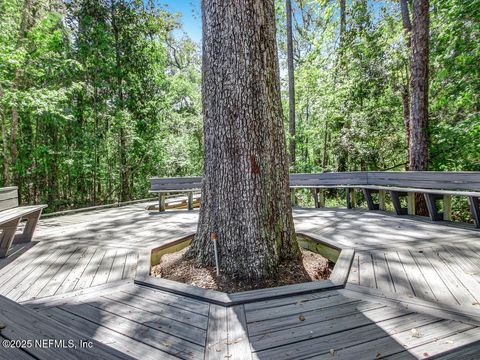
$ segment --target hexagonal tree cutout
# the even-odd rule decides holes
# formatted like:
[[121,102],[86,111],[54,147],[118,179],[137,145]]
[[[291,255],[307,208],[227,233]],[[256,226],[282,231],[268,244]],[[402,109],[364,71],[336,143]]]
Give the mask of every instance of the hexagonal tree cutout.
[[267,300],[296,295],[300,295],[341,288],[345,286],[354,256],[354,250],[338,247],[327,240],[303,233],[297,233],[299,244],[302,248],[319,253],[335,264],[329,278],[320,280],[268,288],[257,289],[231,293],[227,293],[215,290],[201,288],[188,284],[163,278],[151,276],[151,268],[159,263],[162,256],[168,253],[176,252],[190,245],[194,234],[183,237],[151,250],[143,252],[140,256],[135,283],[180,295],[219,305],[229,306]]

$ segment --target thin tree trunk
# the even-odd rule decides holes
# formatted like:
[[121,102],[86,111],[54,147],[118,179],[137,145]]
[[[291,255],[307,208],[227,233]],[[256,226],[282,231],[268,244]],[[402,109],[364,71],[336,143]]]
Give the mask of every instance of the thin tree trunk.
[[[18,200],[21,205],[22,202],[21,196],[22,194],[22,185],[20,180],[20,176],[17,164],[16,165],[18,152],[17,145],[17,135],[19,124],[19,117],[17,107],[14,105],[11,110],[11,114],[12,118],[10,136],[10,154],[12,169],[12,180],[14,185],[18,186],[19,189],[18,194]],[[17,48],[20,48],[28,32],[34,25],[36,19],[34,18],[35,11],[33,11],[34,3],[32,0],[26,0],[23,5],[20,24],[19,33],[17,41]],[[19,90],[21,78],[20,67],[17,67],[15,71],[15,76],[12,88],[14,92]]]
[[339,0],[340,14],[340,20],[339,39],[339,47],[342,48],[344,40],[345,33],[346,27],[346,1],[344,0]]
[[[411,108],[410,131],[410,143],[409,166],[409,171],[422,171],[427,170],[428,164],[428,137],[427,133],[428,121],[428,67],[429,45],[429,0],[413,0],[413,9],[412,42],[411,77],[411,99],[410,104]],[[421,215],[428,215],[422,195],[417,198],[417,212]]]
[[[340,20],[339,33],[339,39],[338,58],[337,62],[339,67],[343,67],[344,63],[344,49],[345,43],[346,21],[346,0],[339,0],[339,6],[340,12],[339,16]],[[337,161],[337,172],[343,172],[347,170],[347,155],[345,151],[341,145],[338,152]],[[340,134],[345,125],[345,122],[342,120],[339,127],[339,132]],[[324,157],[326,154],[327,149],[324,149]],[[336,81],[335,86],[338,85]],[[326,122],[325,126],[328,124]]]
[[295,91],[294,68],[293,43],[292,14],[292,9],[291,0],[286,0],[286,9],[287,31],[287,61],[288,65],[289,95],[289,128],[290,140],[289,144],[290,164],[293,168],[295,166],[296,154],[296,138],[295,140],[296,132],[295,105]]
[[215,265],[212,237],[217,237],[220,272],[229,278],[244,279],[255,281],[274,274],[279,263],[285,259],[299,260],[301,256],[295,235],[289,194],[288,165],[280,93],[279,67],[275,37],[275,19],[274,0],[219,1],[202,1],[203,33],[203,100],[205,159],[201,206],[197,232],[188,255],[200,266]]
[[[119,30],[117,20],[115,0],[111,0],[111,15],[112,27],[115,43],[115,55],[117,71],[116,73],[117,81],[117,94],[120,110],[124,110],[124,96],[122,87],[123,85],[123,79],[121,71],[122,67]],[[130,196],[129,186],[127,164],[126,143],[124,125],[120,123],[119,136],[119,165],[120,169],[119,173],[120,181],[120,201],[128,201]]]
[[[409,159],[410,147],[410,100],[409,95],[410,97],[408,85],[403,84],[401,89],[402,103],[402,109],[404,125],[407,143],[407,156]],[[408,171],[408,167],[407,165],[407,169]]]
[[[18,168],[16,163],[18,154],[17,147],[17,134],[19,123],[19,118],[17,109],[15,105],[11,109],[12,122],[11,120],[10,141],[10,154],[11,162],[13,169],[12,177],[14,184],[20,188],[20,184],[18,183],[19,177]],[[14,83],[14,89],[16,90],[19,79],[19,70],[17,68]],[[20,196],[20,190],[19,193]]]
[[2,115],[2,145],[3,167],[3,182],[4,186],[8,186],[10,184],[9,173],[9,163],[7,147],[7,135],[6,122],[4,117]]
[[325,119],[324,132],[324,141],[323,148],[322,167],[322,171],[325,172],[327,168],[328,164],[328,120]]
[[[402,84],[402,105],[404,124],[406,134],[407,146],[407,159],[409,159],[410,147],[410,97],[409,84],[409,70],[407,66],[406,73],[406,82]],[[412,28],[407,0],[400,0],[401,15],[405,38],[406,38],[406,45],[408,49],[411,49],[411,34]]]

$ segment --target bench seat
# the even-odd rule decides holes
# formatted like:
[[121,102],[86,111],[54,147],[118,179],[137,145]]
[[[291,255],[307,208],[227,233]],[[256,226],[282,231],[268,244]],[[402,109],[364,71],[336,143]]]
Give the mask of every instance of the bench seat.
[[6,210],[1,211],[0,214],[0,225],[4,225],[3,224],[15,219],[19,217],[22,218],[26,217],[47,207],[47,205],[33,205],[29,206],[22,206]]
[[401,192],[405,192],[422,193],[422,194],[426,193],[442,195],[462,196],[469,197],[480,197],[480,192],[476,192],[459,190],[441,190],[418,188],[401,187],[378,185],[365,185],[361,184],[357,185],[353,184],[347,185],[310,185],[306,186],[296,185],[290,187],[290,188],[325,189],[335,188],[342,189],[348,188],[355,189],[363,189],[380,190]]
[[[6,188],[0,188],[0,258],[7,256],[12,243],[25,242],[31,241],[37,224],[43,209],[48,205],[42,205],[18,206],[18,187],[8,187]],[[26,220],[25,226],[21,234],[16,234],[18,226],[21,220]]]
[[[319,189],[347,189],[347,208],[354,207],[355,197],[351,195],[355,189],[361,189],[365,197],[369,210],[385,210],[385,193],[389,192],[395,211],[398,215],[415,214],[415,194],[423,194],[426,202],[431,221],[446,220],[451,220],[451,196],[460,196],[468,198],[472,218],[476,227],[480,229],[480,172],[434,172],[423,171],[419,172],[362,172],[307,174],[290,174],[290,186],[293,190],[299,188],[311,189],[314,197],[316,207],[323,207],[323,194]],[[437,205],[437,201],[443,201],[445,212],[439,213]],[[407,208],[401,206],[400,197],[407,197]],[[379,193],[379,203],[374,203],[372,193]]]

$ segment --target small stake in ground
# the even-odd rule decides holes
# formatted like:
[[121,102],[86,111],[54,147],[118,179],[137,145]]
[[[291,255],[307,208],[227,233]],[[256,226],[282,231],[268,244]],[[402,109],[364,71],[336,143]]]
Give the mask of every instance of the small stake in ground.
[[216,275],[219,276],[219,267],[218,258],[217,241],[217,235],[214,231],[212,234],[211,232],[211,240],[213,241],[214,245],[215,260],[216,266]]

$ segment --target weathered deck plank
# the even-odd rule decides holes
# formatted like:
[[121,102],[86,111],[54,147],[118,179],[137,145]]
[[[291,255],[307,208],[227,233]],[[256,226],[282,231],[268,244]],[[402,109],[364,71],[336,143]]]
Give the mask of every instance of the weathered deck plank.
[[178,357],[169,354],[139,341],[133,341],[130,337],[91,322],[83,318],[55,307],[53,308],[47,308],[40,313],[64,325],[75,329],[85,336],[107,344],[122,352],[138,359],[156,360],[160,359],[173,360],[178,360]]
[[[0,297],[0,317],[2,322],[6,325],[1,332],[2,336],[10,340],[29,340],[33,342],[36,340],[40,341],[47,339],[63,341],[67,344],[71,340],[77,347],[73,350],[67,346],[25,346],[30,354],[35,358],[48,360],[55,359],[90,359],[94,358],[113,359],[131,359],[131,357],[105,345],[93,340],[93,347],[79,347],[80,341],[85,339],[69,327],[50,321],[45,317],[4,297]],[[13,358],[13,354],[7,358]]]
[[[195,230],[198,211],[174,211],[161,214],[145,211],[143,204],[122,208],[99,210],[40,221],[36,238],[41,242],[0,269],[0,293],[6,292],[20,301],[38,298],[29,305],[85,337],[91,337],[127,355],[144,359],[203,358],[236,359],[255,358],[276,360],[308,357],[349,358],[353,353],[356,360],[375,358],[377,353],[394,358],[422,357],[425,352],[433,355],[445,352],[445,358],[457,358],[447,353],[458,351],[459,356],[480,355],[479,338],[480,306],[472,306],[478,299],[480,284],[480,232],[467,227],[447,226],[443,223],[433,224],[409,216],[400,218],[383,212],[337,209],[295,209],[294,218],[297,230],[357,251],[347,279],[359,291],[343,290],[284,297],[226,308],[120,280],[134,278],[138,264],[138,253],[156,247]],[[421,337],[410,336],[413,327],[422,333]],[[54,297],[37,298],[57,293]]]
[[175,356],[185,359],[197,359],[203,357],[203,346],[197,345],[176,337],[167,332],[164,332],[129,319],[117,314],[97,308],[87,303],[76,305],[65,305],[59,306],[60,309],[83,318],[93,323],[129,337],[132,339],[154,347]]

